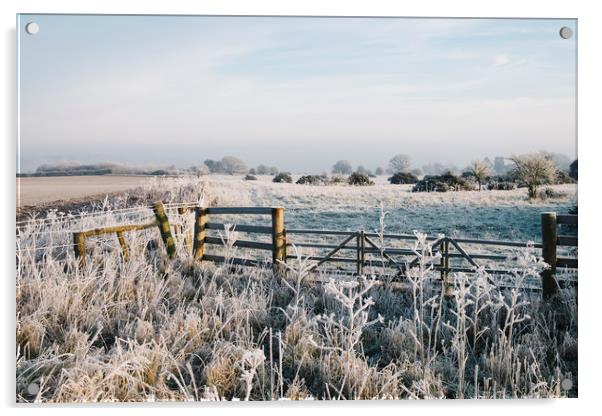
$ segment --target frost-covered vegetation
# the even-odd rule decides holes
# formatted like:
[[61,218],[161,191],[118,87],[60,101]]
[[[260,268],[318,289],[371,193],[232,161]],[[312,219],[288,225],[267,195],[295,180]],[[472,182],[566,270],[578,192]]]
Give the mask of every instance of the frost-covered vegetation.
[[[288,263],[286,276],[276,275],[269,268],[240,268],[232,265],[194,262],[184,248],[182,237],[176,238],[178,257],[168,261],[154,229],[129,235],[130,259],[124,262],[115,239],[97,238],[90,246],[89,260],[82,270],[73,256],[69,231],[133,221],[142,222],[153,216],[147,202],[159,199],[165,201],[174,223],[179,222],[175,209],[180,202],[196,202],[206,205],[245,205],[252,201],[275,202],[280,197],[285,207],[313,200],[317,211],[323,206],[322,191],[336,192],[331,198],[344,197],[337,210],[367,201],[359,196],[383,187],[379,185],[365,188],[271,184],[266,181],[241,181],[227,192],[220,186],[190,179],[156,180],[132,194],[106,201],[81,215],[66,215],[56,212],[19,226],[17,237],[17,363],[16,370],[17,400],[26,402],[204,400],[472,398],[555,397],[577,396],[577,313],[575,288],[564,288],[557,299],[547,305],[540,302],[540,294],[522,288],[522,281],[535,277],[544,266],[529,247],[520,253],[514,289],[497,288],[482,269],[473,274],[451,274],[445,285],[430,267],[440,259],[430,251],[425,234],[417,233],[414,248],[421,259],[402,284],[389,281],[377,272],[356,278],[326,273],[307,273],[312,263],[297,249],[298,259]],[[477,199],[485,193],[473,192],[474,204],[515,206],[524,203],[500,193]],[[229,259],[237,253],[231,243],[238,238],[236,229],[223,233],[224,253]],[[437,204],[442,195],[421,194]],[[402,198],[417,199],[408,190]],[[399,197],[383,192],[382,199]],[[454,198],[447,206],[459,203]]]
[[[243,181],[238,177],[212,175],[205,178],[207,192],[218,200],[220,205],[241,206],[285,206],[286,225],[290,228],[312,228],[342,230],[358,230],[375,231],[379,226],[379,208],[381,202],[389,213],[387,226],[397,232],[410,233],[415,229],[433,234],[442,233],[456,237],[477,237],[495,239],[508,239],[522,241],[540,241],[540,213],[546,211],[566,213],[577,204],[577,184],[549,185],[548,188],[557,192],[555,198],[529,200],[525,189],[478,191],[446,192],[412,192],[412,185],[390,185],[385,177],[372,178],[374,186],[359,187],[347,185],[345,178],[339,183],[331,183],[314,186],[281,183],[274,187],[269,177],[258,177],[258,181]],[[293,177],[293,182],[301,177]]]

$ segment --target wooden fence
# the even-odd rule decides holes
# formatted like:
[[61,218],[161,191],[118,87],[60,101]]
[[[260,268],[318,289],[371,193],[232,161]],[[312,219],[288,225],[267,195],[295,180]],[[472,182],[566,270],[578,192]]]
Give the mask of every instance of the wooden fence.
[[548,298],[558,291],[558,283],[555,277],[557,268],[562,267],[578,269],[577,257],[562,257],[558,256],[558,246],[578,247],[578,237],[575,235],[559,235],[558,231],[559,225],[573,227],[576,231],[578,224],[578,215],[559,215],[554,212],[546,212],[541,214],[542,240],[542,259],[552,267],[542,272],[542,286],[544,298]]
[[[412,234],[383,234],[360,231],[319,230],[311,229],[285,229],[284,208],[276,207],[219,207],[215,208],[189,207],[178,207],[178,214],[182,216],[193,211],[195,216],[193,235],[180,224],[171,225],[163,204],[159,202],[153,205],[155,220],[145,224],[116,226],[73,233],[76,257],[85,265],[86,237],[115,233],[124,257],[129,258],[129,252],[124,233],[157,227],[169,258],[176,257],[176,246],[172,232],[183,235],[184,246],[197,261],[228,262],[234,265],[255,266],[271,266],[278,272],[282,271],[286,262],[297,257],[289,252],[292,246],[315,252],[303,259],[314,263],[308,268],[310,272],[336,264],[336,273],[364,274],[367,267],[378,267],[381,273],[386,268],[394,278],[403,279],[407,271],[419,263],[420,255],[413,246],[417,237]],[[433,254],[440,254],[440,261],[433,268],[441,273],[441,278],[444,282],[450,272],[471,272],[480,267],[490,274],[511,274],[512,270],[508,268],[509,263],[518,261],[516,248],[527,247],[527,242],[432,236],[426,238]],[[558,268],[577,269],[577,258],[573,256],[559,256],[558,247],[577,247],[578,241],[576,235],[561,235],[558,231],[559,226],[577,227],[577,216],[552,213],[541,213],[542,243],[532,243],[532,249],[541,249],[542,257],[551,267],[542,273],[542,286],[544,299],[552,296],[558,289],[558,282],[555,276]],[[251,237],[227,242],[223,236],[210,235],[213,230],[219,233],[229,230],[228,224],[217,220],[224,215],[269,217],[270,225],[235,224],[234,231]],[[223,246],[228,244],[233,247],[268,253],[262,258],[248,258],[211,254],[210,246]],[[503,262],[502,267],[490,267],[495,262]],[[318,238],[320,241],[307,241],[308,237]],[[489,265],[482,265],[480,261],[488,261]],[[510,248],[512,253],[504,252]]]
[[[224,256],[214,255],[206,253],[205,245],[216,245],[223,246],[225,242],[223,238],[208,236],[207,230],[227,231],[226,223],[208,221],[210,216],[231,215],[258,215],[271,217],[271,225],[267,226],[238,224],[233,227],[235,231],[244,233],[269,235],[271,239],[270,243],[247,240],[237,240],[232,242],[233,247],[261,250],[271,252],[271,264],[275,269],[279,269],[281,262],[286,262],[286,235],[284,225],[284,209],[279,207],[274,208],[258,207],[226,207],[222,208],[196,208],[195,227],[194,233],[195,237],[193,254],[195,259],[221,262],[225,260]],[[239,265],[256,265],[259,263],[248,259],[232,258],[231,263]]]

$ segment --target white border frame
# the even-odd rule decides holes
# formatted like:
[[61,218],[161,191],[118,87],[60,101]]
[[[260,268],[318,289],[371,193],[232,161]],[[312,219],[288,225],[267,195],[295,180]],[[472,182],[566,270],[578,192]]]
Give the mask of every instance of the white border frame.
[[[595,271],[596,249],[600,226],[594,219],[599,191],[596,170],[601,148],[598,142],[602,137],[600,126],[600,100],[602,96],[600,77],[602,71],[599,42],[602,37],[602,18],[596,13],[595,2],[501,0],[494,3],[474,0],[433,0],[412,2],[340,0],[323,1],[313,0],[283,2],[274,0],[237,1],[135,0],[55,0],[51,3],[41,0],[3,0],[0,4],[3,39],[0,69],[2,73],[3,99],[0,103],[3,130],[2,173],[3,206],[0,229],[7,230],[1,241],[0,254],[4,268],[2,296],[3,333],[1,364],[2,368],[1,405],[11,411],[41,411],[47,414],[81,414],[82,406],[15,406],[15,359],[14,239],[12,232],[15,220],[16,108],[16,13],[182,14],[211,15],[263,15],[473,17],[579,18],[578,119],[580,169],[580,254],[581,284],[579,296],[579,399],[567,400],[448,401],[422,402],[270,403],[203,405],[174,404],[178,413],[204,412],[237,414],[241,413],[300,414],[337,411],[364,413],[373,409],[387,412],[447,413],[452,410],[466,414],[494,415],[526,410],[565,415],[595,408],[600,396],[600,334],[598,318],[602,313],[597,307],[602,290],[600,272]],[[94,414],[140,411],[163,416],[170,404],[89,406],[84,411]]]

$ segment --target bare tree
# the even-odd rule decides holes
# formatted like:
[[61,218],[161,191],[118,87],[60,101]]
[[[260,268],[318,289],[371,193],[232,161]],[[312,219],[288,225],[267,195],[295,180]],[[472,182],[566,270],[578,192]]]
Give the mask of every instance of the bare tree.
[[224,172],[224,168],[221,161],[211,160],[213,159],[208,159],[204,161],[204,165],[206,165],[212,174],[213,173],[222,173]]
[[351,174],[353,170],[353,168],[350,162],[346,160],[339,160],[334,164],[332,169],[332,173],[339,174]]
[[458,168],[454,164],[448,163],[442,163],[436,162],[434,163],[430,163],[422,166],[422,170],[424,174],[429,175],[441,175],[447,172],[457,172]]
[[363,166],[364,165],[360,165],[356,168],[356,172],[364,175],[371,176],[372,174],[372,172],[368,169]]
[[545,154],[541,153],[535,153],[518,156],[512,156],[511,160],[515,163],[514,174],[527,185],[529,199],[537,198],[537,190],[540,185],[552,183],[556,177],[557,167],[553,160]]
[[381,167],[377,167],[375,171],[375,174],[378,176],[380,176],[384,174],[384,169]]
[[389,165],[390,170],[392,174],[405,172],[409,171],[410,166],[411,164],[411,160],[410,156],[403,154],[397,154],[390,160]]
[[269,168],[269,174],[272,175],[277,175],[279,173],[279,169],[277,167],[273,166]]
[[195,175],[201,177],[199,176],[208,175],[210,172],[210,170],[207,165],[203,163],[204,164],[202,164],[198,166],[194,166],[190,169]]
[[481,161],[475,160],[470,163],[467,170],[472,176],[474,176],[478,184],[479,190],[481,190],[482,184],[485,179],[492,174],[491,164],[486,161]]
[[256,170],[257,174],[262,175],[267,175],[269,172],[269,167],[265,165],[261,164],[257,166]]
[[422,175],[423,172],[422,171],[420,168],[414,168],[416,169],[412,169],[410,173],[411,173],[416,176],[418,177],[418,176]]
[[237,174],[247,173],[248,169],[244,162],[236,157],[230,156],[226,156],[221,159],[221,163],[225,172],[231,175]]
[[506,174],[508,169],[505,163],[505,158],[501,156],[496,156],[494,160],[494,166],[493,168],[496,174],[501,175],[502,175]]

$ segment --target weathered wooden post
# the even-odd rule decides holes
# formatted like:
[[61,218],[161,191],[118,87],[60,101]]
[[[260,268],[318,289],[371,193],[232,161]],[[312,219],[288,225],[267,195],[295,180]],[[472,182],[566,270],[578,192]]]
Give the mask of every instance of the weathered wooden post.
[[357,232],[356,235],[356,272],[358,276],[361,275],[362,268],[360,262],[361,264],[361,247],[360,232]]
[[541,214],[542,246],[542,254],[543,260],[551,267],[541,272],[543,295],[544,300],[548,299],[558,292],[559,287],[555,277],[557,258],[557,216],[555,212],[545,212]]
[[449,281],[449,240],[446,236],[443,243],[442,262],[442,268],[443,266],[442,275],[445,296],[450,297],[454,295],[453,285]]
[[279,207],[272,209],[272,246],[273,268],[276,273],[280,273],[286,269],[278,262],[286,262],[286,242],[284,224],[284,208]]
[[129,249],[127,245],[123,231],[117,231],[117,236],[120,246],[121,247],[124,260],[128,260],[129,256]]
[[365,264],[365,243],[366,245],[365,233],[363,229],[361,232],[361,262],[362,269],[361,271],[363,275],[363,268]]
[[446,277],[445,268],[445,243],[445,239],[440,242],[439,247],[439,251],[441,255],[440,262],[440,276],[442,281],[445,281],[445,275]]
[[357,273],[360,277],[363,273],[363,267],[365,260],[365,256],[364,252],[365,246],[365,241],[364,230],[357,232],[357,261],[356,259],[357,265]]
[[162,202],[158,202],[153,205],[153,211],[154,211],[162,239],[166,249],[167,253],[170,258],[174,258],[176,254],[176,248],[175,243],[173,237],[171,233],[170,226],[165,210],[164,206]]
[[202,261],[204,254],[204,248],[206,233],[205,227],[208,219],[207,212],[207,208],[197,207],[195,210],[195,223],[194,230],[193,253],[193,257],[194,259]]
[[75,257],[79,260],[80,266],[85,267],[86,263],[85,255],[86,247],[86,236],[84,232],[73,232],[73,238]]
[[444,257],[445,261],[444,264],[445,274],[444,276],[446,281],[449,273],[449,240],[446,236],[444,243]]

